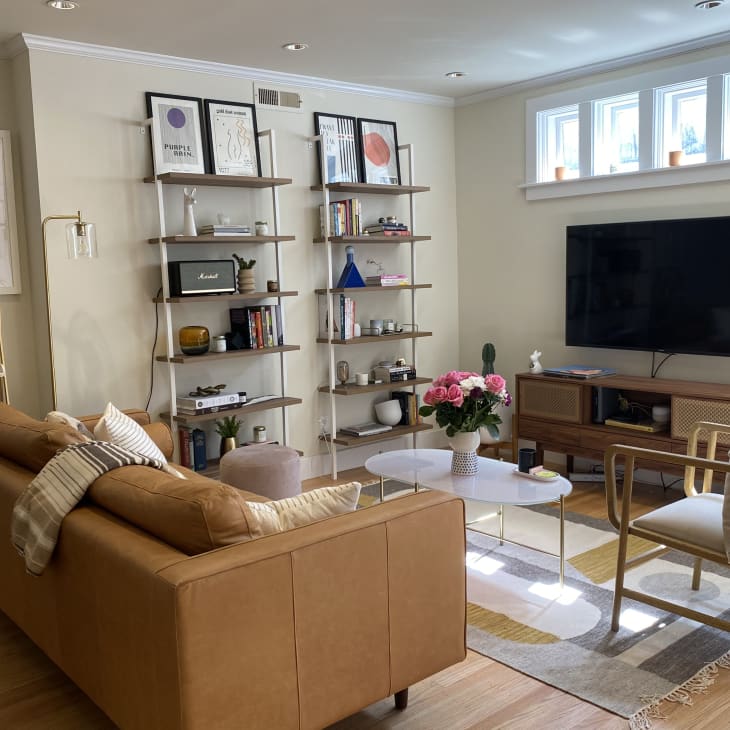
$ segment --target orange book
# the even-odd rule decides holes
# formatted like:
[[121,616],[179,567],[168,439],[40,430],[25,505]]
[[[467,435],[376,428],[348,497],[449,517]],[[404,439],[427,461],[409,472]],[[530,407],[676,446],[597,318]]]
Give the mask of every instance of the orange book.
[[254,313],[255,319],[255,325],[257,345],[259,349],[265,346],[264,342],[263,333],[263,327],[261,313],[259,310]]

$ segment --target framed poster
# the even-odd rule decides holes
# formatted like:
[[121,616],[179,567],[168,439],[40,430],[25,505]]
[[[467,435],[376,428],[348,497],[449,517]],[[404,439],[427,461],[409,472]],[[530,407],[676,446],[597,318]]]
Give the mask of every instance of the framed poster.
[[151,137],[153,152],[153,166],[155,174],[170,172],[205,173],[207,167],[206,152],[203,140],[203,113],[202,100],[198,98],[151,92],[146,92],[147,115],[155,121],[151,128]]
[[0,131],[0,295],[17,294],[21,293],[21,286],[16,219],[14,191],[12,171],[11,136],[10,131]]
[[358,148],[356,130],[356,121],[354,117],[314,112],[315,135],[321,135],[324,147],[326,181],[319,180],[326,183],[345,182],[360,182]]
[[358,118],[358,128],[363,182],[373,184],[400,185],[401,181],[398,150],[396,123],[392,122]]
[[210,166],[212,174],[251,176],[261,176],[261,169],[255,108],[252,104],[205,99],[204,104]]

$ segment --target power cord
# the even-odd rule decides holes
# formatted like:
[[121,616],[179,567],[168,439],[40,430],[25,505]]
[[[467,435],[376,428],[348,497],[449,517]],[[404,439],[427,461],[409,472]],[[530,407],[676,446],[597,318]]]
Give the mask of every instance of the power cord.
[[145,411],[149,409],[153,391],[154,383],[154,355],[158,339],[159,327],[159,317],[158,300],[162,293],[162,287],[160,287],[157,292],[154,299],[155,307],[155,328],[154,339],[151,351],[150,362],[150,385],[149,392],[145,408]]
[[655,368],[655,359],[656,351],[652,351],[651,378],[655,378],[659,370],[664,363],[670,358],[677,353],[668,353]]
[[320,432],[322,436],[327,449],[329,455],[331,456],[331,446],[330,441],[327,437],[327,433],[325,428],[326,424],[326,419],[323,417],[319,417],[318,421],[320,428]]

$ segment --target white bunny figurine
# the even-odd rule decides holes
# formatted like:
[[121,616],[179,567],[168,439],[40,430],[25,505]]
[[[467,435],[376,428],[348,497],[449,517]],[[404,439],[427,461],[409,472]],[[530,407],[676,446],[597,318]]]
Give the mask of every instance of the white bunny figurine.
[[197,236],[197,231],[194,218],[193,206],[196,202],[195,196],[197,188],[193,188],[190,192],[188,188],[184,188],[184,213],[183,236]]
[[543,372],[543,368],[539,360],[542,354],[542,352],[535,350],[530,356],[530,373],[535,374],[539,374]]

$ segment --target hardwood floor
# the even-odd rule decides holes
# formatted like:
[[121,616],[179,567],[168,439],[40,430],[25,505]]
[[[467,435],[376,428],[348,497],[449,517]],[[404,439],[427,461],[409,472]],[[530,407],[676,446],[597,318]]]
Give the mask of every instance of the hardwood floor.
[[[565,730],[569,728],[612,730],[629,726],[626,720],[553,688],[474,652],[469,652],[465,661],[411,687],[408,707],[403,713],[394,709],[392,697],[377,703],[333,726],[330,730],[499,730]],[[0,613],[0,727],[4,730],[110,730],[115,727],[106,717],[4,614]],[[720,670],[716,683],[707,694],[694,695],[692,707],[665,703],[666,720],[653,720],[654,730],[717,730],[730,726],[726,716],[730,710],[730,670]],[[604,518],[606,510],[603,485],[599,483],[576,484],[566,509]],[[665,496],[659,487],[636,484],[637,501],[644,511],[681,495],[673,489]],[[372,479],[363,469],[341,473],[337,482]],[[327,476],[307,481],[306,487],[311,488],[334,483]]]

